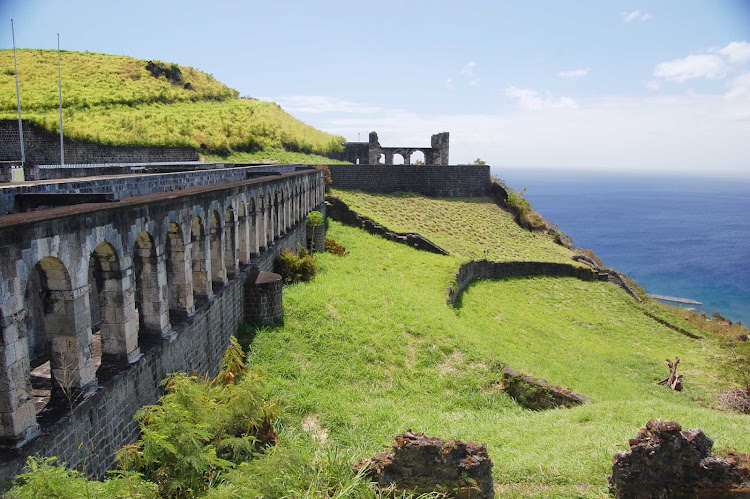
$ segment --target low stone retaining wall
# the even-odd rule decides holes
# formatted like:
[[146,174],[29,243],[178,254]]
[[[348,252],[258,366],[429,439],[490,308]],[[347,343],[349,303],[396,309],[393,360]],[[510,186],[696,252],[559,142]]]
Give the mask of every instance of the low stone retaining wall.
[[448,303],[453,305],[464,288],[477,278],[497,279],[509,277],[536,276],[572,277],[586,281],[603,281],[607,279],[590,269],[565,263],[524,261],[497,262],[486,260],[475,260],[462,264],[455,276],[456,282],[448,291]]
[[[66,163],[144,162],[169,161],[195,161],[199,158],[197,151],[189,147],[125,146],[109,146],[65,137],[63,141]],[[27,162],[34,164],[52,164],[60,161],[60,136],[23,119],[24,148]],[[14,119],[0,120],[0,161],[19,160],[21,155],[18,126],[18,121]]]
[[346,225],[362,228],[370,234],[377,235],[391,241],[407,245],[417,249],[437,254],[448,255],[448,252],[431,241],[416,233],[400,233],[392,231],[381,225],[369,218],[358,214],[349,208],[347,204],[338,198],[331,196],[326,196],[326,202],[328,205],[328,215],[332,219],[340,222]]

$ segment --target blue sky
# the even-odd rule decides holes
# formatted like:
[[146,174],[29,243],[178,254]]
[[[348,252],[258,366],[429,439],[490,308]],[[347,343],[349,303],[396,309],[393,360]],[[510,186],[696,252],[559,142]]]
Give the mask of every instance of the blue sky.
[[467,162],[479,157],[497,166],[592,169],[750,177],[750,0],[703,1],[479,2],[416,1],[328,2],[130,1],[126,2],[1,0],[1,47],[11,47],[10,18],[15,18],[18,47],[54,48],[59,31],[63,49],[113,53],[190,65],[208,72],[245,95],[276,101],[303,121],[354,140],[376,129],[383,145],[428,145],[432,132],[451,131],[451,162]]

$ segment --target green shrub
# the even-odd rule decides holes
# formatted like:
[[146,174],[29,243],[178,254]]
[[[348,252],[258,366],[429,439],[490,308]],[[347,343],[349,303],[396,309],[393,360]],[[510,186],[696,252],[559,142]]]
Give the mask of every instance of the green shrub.
[[299,282],[306,282],[312,280],[316,274],[318,270],[317,266],[313,258],[306,249],[300,247],[297,253],[287,249],[282,250],[274,265],[274,272],[282,276],[284,284],[291,284]]
[[18,478],[20,482],[7,492],[4,497],[11,499],[31,499],[51,497],[66,498],[99,498],[103,499],[116,498],[151,498],[157,495],[158,487],[154,484],[144,480],[141,474],[134,472],[128,472],[120,471],[111,473],[112,477],[101,482],[87,479],[85,475],[64,465],[55,465],[56,458],[28,457],[24,472]]
[[318,226],[324,224],[324,218],[321,212],[315,210],[308,213],[307,218],[307,223],[312,226]]
[[247,460],[263,446],[276,441],[271,422],[276,416],[276,406],[263,397],[264,388],[261,372],[257,370],[247,370],[242,361],[244,354],[237,341],[233,339],[223,358],[219,375],[215,379],[180,373],[171,374],[164,383],[166,393],[159,398],[158,404],[141,408],[135,415],[141,424],[141,437],[137,443],[123,447],[117,453],[117,461],[122,469],[142,472],[147,479],[157,484],[160,496],[175,497],[191,497],[206,491],[237,463]]

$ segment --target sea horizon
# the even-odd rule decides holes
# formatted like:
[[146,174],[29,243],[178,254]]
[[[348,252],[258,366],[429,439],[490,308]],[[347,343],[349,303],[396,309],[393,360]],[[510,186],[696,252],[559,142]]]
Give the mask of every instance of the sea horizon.
[[634,279],[650,294],[698,300],[703,305],[686,305],[709,314],[715,310],[734,322],[750,323],[750,218],[750,179],[702,176],[693,172],[678,174],[627,172],[610,172],[571,169],[561,170],[529,168],[491,167],[492,175],[506,181],[510,187],[521,191],[526,186],[525,195],[536,211],[574,239],[575,246],[593,250],[606,263]]

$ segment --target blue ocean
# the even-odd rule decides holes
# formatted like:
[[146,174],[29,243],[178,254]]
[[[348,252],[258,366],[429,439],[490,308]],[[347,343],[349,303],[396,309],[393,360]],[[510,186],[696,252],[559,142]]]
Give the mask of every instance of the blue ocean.
[[750,325],[750,179],[735,180],[689,177],[659,177],[618,174],[593,174],[589,172],[508,169],[492,167],[492,174],[516,189],[527,187],[526,196],[536,210],[573,238],[577,246],[593,250],[608,266],[613,267],[635,279],[651,294],[693,299],[704,303],[694,308],[708,312],[717,311],[731,320]]

